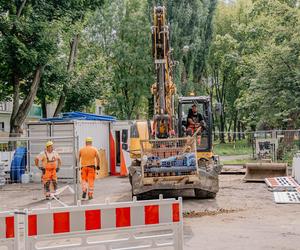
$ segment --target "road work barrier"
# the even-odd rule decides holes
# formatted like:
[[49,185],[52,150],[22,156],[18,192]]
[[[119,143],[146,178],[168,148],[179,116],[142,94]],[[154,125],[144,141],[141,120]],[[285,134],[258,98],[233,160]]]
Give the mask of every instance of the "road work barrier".
[[17,237],[19,236],[17,232],[18,232],[18,224],[17,215],[14,214],[14,212],[0,212],[0,249],[14,250],[18,250],[19,248],[19,241]]
[[68,207],[35,209],[25,211],[25,250],[40,249],[84,249],[87,247],[97,246],[97,249],[160,249],[164,248],[183,249],[182,208],[182,201],[180,197],[178,200],[172,199],[163,199],[161,198],[157,200],[124,202],[118,203],[109,203],[98,205],[81,205]]

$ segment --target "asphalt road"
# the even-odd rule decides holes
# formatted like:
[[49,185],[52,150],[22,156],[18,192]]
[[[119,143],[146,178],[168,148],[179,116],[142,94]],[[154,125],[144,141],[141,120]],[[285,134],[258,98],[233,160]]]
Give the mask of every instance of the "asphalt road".
[[[183,207],[185,215],[184,222],[184,249],[250,249],[275,249],[296,250],[300,249],[300,205],[278,205],[274,203],[272,193],[268,191],[264,183],[243,183],[241,175],[220,175],[220,191],[215,199],[202,200],[198,200],[193,197],[193,192],[185,192],[183,195]],[[47,203],[43,198],[41,184],[31,184],[25,185],[17,184],[8,185],[0,191],[0,210],[8,210],[18,208],[46,207]],[[110,201],[127,201],[131,199],[130,185],[126,178],[109,177],[97,181],[95,191],[95,200],[83,202],[86,203],[103,203],[108,197]],[[71,205],[73,201],[73,195],[67,191],[61,195],[61,201],[67,204]],[[52,206],[61,206],[56,201],[52,201]],[[60,183],[61,187],[66,183]]]

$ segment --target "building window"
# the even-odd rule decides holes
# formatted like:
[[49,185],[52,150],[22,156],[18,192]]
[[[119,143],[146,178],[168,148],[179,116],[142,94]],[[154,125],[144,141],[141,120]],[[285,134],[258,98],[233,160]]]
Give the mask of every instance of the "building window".
[[6,102],[0,102],[0,111],[7,111],[7,107]]
[[5,127],[5,123],[4,122],[0,122],[0,131],[4,131]]

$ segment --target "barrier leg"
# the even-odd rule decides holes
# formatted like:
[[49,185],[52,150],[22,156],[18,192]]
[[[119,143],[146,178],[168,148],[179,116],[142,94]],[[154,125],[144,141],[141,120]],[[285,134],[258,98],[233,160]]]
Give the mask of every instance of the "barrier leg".
[[24,242],[25,250],[29,250],[30,249],[28,235],[28,209],[25,209],[24,212],[25,216],[24,221]]
[[183,230],[183,210],[182,201],[182,197],[179,197],[178,199],[179,203],[180,213],[180,220],[179,227],[177,231],[178,231],[177,244],[177,249],[179,250],[183,250],[184,239]]
[[14,212],[14,240],[15,238],[14,246],[14,250],[19,250],[20,248],[20,228],[19,230],[20,217],[19,213],[16,209]]

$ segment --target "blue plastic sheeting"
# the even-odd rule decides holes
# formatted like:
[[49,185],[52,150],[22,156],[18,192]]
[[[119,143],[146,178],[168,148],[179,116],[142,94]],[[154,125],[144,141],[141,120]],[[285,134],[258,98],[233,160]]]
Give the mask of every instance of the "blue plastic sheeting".
[[11,167],[10,176],[12,182],[21,182],[21,177],[25,172],[26,165],[27,161],[27,151],[26,147],[17,147],[17,148],[14,154],[13,159],[11,163]]
[[152,156],[148,157],[147,166],[150,167],[154,167],[158,165],[158,164],[162,167],[180,167],[184,166],[188,167],[192,167],[196,166],[196,154],[194,153],[185,153],[185,154],[178,156],[174,156],[159,160],[161,159],[158,157]]
[[159,167],[145,168],[145,173],[162,173],[175,172],[177,176],[178,175],[182,175],[180,174],[185,173],[195,171],[197,170],[197,168],[196,166],[192,166],[186,167],[188,166],[184,166],[180,167]]
[[67,112],[62,114],[62,117],[44,118],[40,119],[40,121],[59,122],[69,121],[74,120],[84,120],[103,121],[109,121],[113,122],[116,121],[116,117],[104,115],[98,115],[80,112]]

